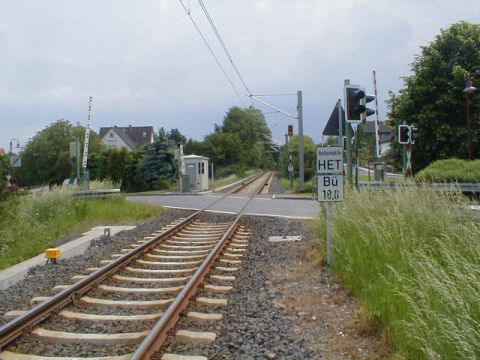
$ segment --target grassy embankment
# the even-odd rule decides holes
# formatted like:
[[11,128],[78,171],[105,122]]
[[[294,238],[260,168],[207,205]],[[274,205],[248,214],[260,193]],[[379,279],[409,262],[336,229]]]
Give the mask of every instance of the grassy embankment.
[[0,269],[2,269],[42,253],[48,247],[54,245],[55,241],[84,231],[95,225],[110,224],[132,223],[159,215],[164,210],[160,207],[150,206],[129,202],[122,196],[103,199],[82,200],[73,198],[65,190],[54,190],[21,197],[0,204]]
[[[365,309],[371,323],[384,331],[384,336],[398,352],[408,359],[480,359],[480,230],[478,221],[470,210],[464,208],[469,201],[457,192],[442,193],[427,189],[408,189],[395,192],[366,191],[356,192],[347,192],[344,202],[336,204],[334,229],[335,247],[333,269]],[[320,224],[319,231],[323,239],[325,231],[324,224]],[[323,253],[325,246],[323,240],[317,248]]]
[[[305,190],[300,193],[307,194],[312,194],[313,180],[313,179],[304,182],[304,189]],[[288,190],[290,189],[290,179],[287,177],[283,177],[283,175],[280,179],[283,187]],[[294,193],[299,193],[298,180],[299,179],[294,179]]]
[[480,183],[480,160],[469,161],[461,159],[451,158],[453,159],[439,160],[434,162],[420,172],[415,176],[415,180],[421,182],[435,182],[439,183],[448,182],[473,183]]
[[215,190],[216,189],[221,188],[221,187],[229,185],[255,174],[256,173],[260,172],[262,170],[254,169],[250,169],[243,172],[245,173],[240,175],[236,174],[232,174],[228,176],[217,179],[216,178],[213,184],[211,180],[210,181],[209,186],[210,190],[212,190],[214,185]]

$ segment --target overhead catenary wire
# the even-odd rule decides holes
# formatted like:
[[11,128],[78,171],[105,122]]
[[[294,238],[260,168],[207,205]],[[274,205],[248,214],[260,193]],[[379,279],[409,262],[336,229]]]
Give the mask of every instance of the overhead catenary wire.
[[200,29],[196,22],[191,15],[191,11],[187,8],[182,0],[178,0],[184,9],[194,26],[205,44],[214,58],[217,64],[223,73],[225,77],[233,89],[243,106],[247,106],[246,105],[237,89],[225,70],[221,64],[218,58],[213,50],[208,43],[208,42],[203,34]]
[[242,83],[248,94],[251,97],[252,94],[234,62],[232,57],[226,46],[211,17],[205,5],[202,0],[197,0],[200,5],[216,36],[231,64],[238,77]]

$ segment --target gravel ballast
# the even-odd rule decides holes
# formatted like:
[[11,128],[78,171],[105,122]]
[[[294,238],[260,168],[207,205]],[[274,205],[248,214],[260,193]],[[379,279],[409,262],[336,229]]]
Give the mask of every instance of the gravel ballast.
[[[217,340],[211,345],[194,346],[179,344],[169,338],[163,351],[177,353],[204,355],[211,359],[311,359],[324,358],[311,350],[316,342],[325,342],[321,339],[300,335],[294,330],[298,328],[296,316],[288,313],[285,308],[278,306],[277,301],[281,294],[281,289],[272,289],[270,285],[276,276],[276,271],[297,260],[285,254],[285,247],[307,246],[312,238],[307,221],[280,218],[258,217],[246,216],[240,223],[253,233],[247,251],[242,260],[241,270],[232,274],[220,274],[236,276],[236,280],[231,283],[233,290],[226,294],[212,295],[200,290],[198,296],[220,297],[228,299],[228,306],[214,311],[224,314],[224,320],[213,322],[206,324],[189,321],[182,317],[178,329],[212,331],[217,334]],[[110,258],[111,254],[119,252],[123,248],[178,218],[188,216],[192,212],[170,209],[157,218],[139,225],[136,229],[120,233],[109,239],[104,238],[94,242],[85,254],[61,262],[59,266],[39,266],[33,269],[26,279],[7,290],[1,292],[0,314],[4,323],[3,314],[10,310],[29,309],[31,297],[52,294],[51,288],[58,284],[70,284],[72,275],[85,274],[85,268],[98,266],[100,260]],[[120,355],[134,351],[134,345],[54,345],[24,336],[8,350],[50,356],[97,356]],[[104,326],[109,326],[108,322],[92,325],[82,325],[75,321],[58,320],[57,324],[64,329],[72,331],[82,328],[84,332],[101,332]],[[277,235],[300,235],[304,238],[299,243],[273,243],[268,241],[269,237]],[[202,219],[209,222],[223,222],[232,220],[233,216],[211,213],[206,213]],[[142,325],[115,324],[114,328],[104,332],[125,331],[139,331],[144,329]],[[118,314],[110,309],[105,310],[82,305],[81,312],[96,309],[91,313]],[[192,305],[187,310],[207,312],[203,306]],[[43,327],[51,329],[55,328],[54,318],[45,322]],[[158,308],[145,311],[139,309],[137,313],[152,313],[163,309]],[[207,277],[206,283],[215,283]],[[160,352],[156,358],[160,358]]]

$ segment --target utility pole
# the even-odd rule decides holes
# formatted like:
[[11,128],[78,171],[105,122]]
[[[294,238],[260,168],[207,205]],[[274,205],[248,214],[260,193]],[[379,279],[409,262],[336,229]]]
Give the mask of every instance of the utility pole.
[[299,190],[301,193],[304,189],[304,149],[303,126],[303,113],[302,94],[302,90],[297,90],[298,103],[297,107],[298,111],[298,120],[299,136],[298,134],[299,139],[298,143],[299,161]]
[[[348,181],[351,186],[353,186],[353,176],[352,155],[352,131],[351,126],[346,125],[346,135],[347,167],[347,175]],[[346,79],[344,81],[344,85],[350,85],[350,80]]]
[[298,144],[299,150],[299,189],[300,191],[304,190],[304,150],[303,127],[303,114],[302,95],[302,91],[298,89],[297,94],[297,115],[294,115],[287,112],[258,98],[258,96],[265,96],[288,95],[296,95],[294,93],[288,94],[266,94],[258,95],[250,94],[249,97],[253,100],[262,104],[274,110],[287,116],[298,120],[299,132],[298,138],[299,138]]
[[338,117],[339,134],[338,139],[338,145],[342,147],[343,150],[343,119],[342,112],[341,99],[338,99],[337,103]]

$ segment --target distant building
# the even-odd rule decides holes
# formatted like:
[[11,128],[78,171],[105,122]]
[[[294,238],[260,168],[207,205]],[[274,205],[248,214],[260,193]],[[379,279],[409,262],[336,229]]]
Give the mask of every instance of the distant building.
[[0,148],[0,154],[5,154],[5,152],[4,148]]
[[99,135],[103,144],[108,147],[120,149],[122,148],[126,148],[130,151],[134,151],[137,147],[152,143],[154,140],[154,131],[153,126],[135,127],[130,125],[127,127],[104,127],[100,128]]
[[[391,144],[393,140],[393,135],[392,128],[388,125],[388,121],[379,121],[380,125],[380,150],[381,156],[384,156],[389,149]],[[364,133],[368,135],[375,136],[375,121],[366,121],[364,124]]]

